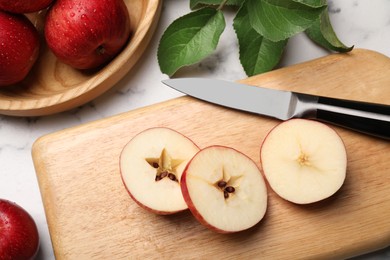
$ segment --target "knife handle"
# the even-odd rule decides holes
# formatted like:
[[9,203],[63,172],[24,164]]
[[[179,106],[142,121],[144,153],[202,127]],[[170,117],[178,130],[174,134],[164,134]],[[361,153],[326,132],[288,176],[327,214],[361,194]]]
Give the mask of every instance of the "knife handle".
[[338,125],[371,135],[385,139],[390,140],[390,105],[385,105],[338,99],[323,97],[318,97],[318,104],[316,118],[320,120]]

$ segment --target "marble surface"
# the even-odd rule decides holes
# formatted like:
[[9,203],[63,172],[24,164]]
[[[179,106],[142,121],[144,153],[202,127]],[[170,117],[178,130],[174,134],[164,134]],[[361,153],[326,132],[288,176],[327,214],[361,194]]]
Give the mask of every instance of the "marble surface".
[[[149,105],[180,96],[178,92],[172,90],[160,82],[168,77],[160,72],[156,56],[158,42],[165,28],[175,19],[189,11],[189,1],[164,0],[161,16],[155,35],[145,53],[137,64],[123,79],[104,95],[87,104],[59,114],[49,116],[28,118],[0,116],[0,198],[4,198],[14,201],[29,211],[37,223],[41,239],[41,245],[38,259],[54,259],[53,253],[43,207],[31,156],[31,148],[34,141],[41,136],[59,130]],[[357,0],[344,0],[342,1],[329,1],[330,17],[336,32],[345,44],[377,51],[390,57],[390,0],[377,0],[373,1]],[[227,26],[221,38],[217,50],[209,57],[200,63],[180,71],[176,76],[181,77],[190,76],[216,78],[231,80],[245,78],[246,76],[239,62],[237,41],[231,25],[233,16],[233,11],[225,10]],[[280,67],[287,66],[320,57],[329,53],[315,45],[301,33],[290,40],[286,48]],[[362,256],[355,259],[390,259],[390,247],[379,251]]]

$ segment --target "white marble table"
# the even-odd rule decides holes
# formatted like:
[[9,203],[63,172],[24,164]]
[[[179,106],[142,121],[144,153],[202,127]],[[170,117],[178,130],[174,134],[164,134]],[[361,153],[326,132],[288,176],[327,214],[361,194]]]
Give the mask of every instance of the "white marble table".
[[[156,57],[156,53],[159,40],[166,27],[175,19],[189,11],[189,1],[164,0],[163,8],[160,21],[154,37],[141,60],[120,82],[104,95],[89,103],[66,112],[46,117],[22,118],[18,117],[0,116],[0,198],[5,198],[16,202],[30,212],[38,225],[41,241],[38,259],[50,259],[54,258],[45,216],[31,156],[31,148],[34,141],[41,136],[54,131],[74,126],[166,100],[179,96],[180,94],[163,85],[160,81],[168,77],[160,72]],[[329,1],[331,20],[335,30],[345,44],[377,51],[390,57],[390,0],[345,0],[341,1]],[[236,80],[246,77],[238,58],[238,46],[232,26],[232,14],[227,12],[227,26],[221,38],[219,46],[215,53],[199,64],[183,70],[176,75],[181,77],[188,76],[219,78],[230,80]],[[315,45],[301,33],[289,41],[281,66],[287,66],[329,54]],[[390,259],[390,247],[367,255],[357,257],[357,259]]]

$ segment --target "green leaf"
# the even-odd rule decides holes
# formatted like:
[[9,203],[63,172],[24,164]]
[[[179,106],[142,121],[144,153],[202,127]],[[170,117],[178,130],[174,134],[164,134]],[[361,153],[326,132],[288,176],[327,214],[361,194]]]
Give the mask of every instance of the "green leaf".
[[348,47],[341,42],[334,31],[330,21],[328,13],[328,9],[325,9],[322,14],[311,27],[306,30],[305,32],[309,37],[311,39],[318,44],[323,47],[334,51],[341,52],[348,52],[352,50],[354,46]]
[[303,4],[307,5],[314,8],[323,7],[327,5],[327,1],[325,0],[293,0],[293,1],[302,3]]
[[314,8],[308,5],[307,6],[308,0],[303,3],[290,0],[246,0],[251,25],[257,32],[266,38],[275,42],[287,39],[296,34],[303,31],[312,26],[312,25],[318,18],[322,12],[325,6]]
[[179,68],[196,63],[211,54],[216,48],[220,37],[225,27],[225,20],[222,12],[212,8],[204,8],[191,13],[190,13],[175,20],[166,30],[161,38],[157,53],[160,70],[171,77]]
[[[190,0],[190,8],[193,10],[201,7],[205,5],[212,5],[216,6],[220,5],[223,1],[224,0]],[[241,6],[242,3],[246,1],[244,0],[228,0],[226,3],[226,5],[239,6]]]
[[233,25],[238,39],[240,52],[239,54],[241,63],[247,75],[251,76],[272,70],[279,62],[285,46],[288,40],[284,40],[276,42],[268,40],[258,33],[251,27],[248,12],[247,5],[243,4],[234,19]]

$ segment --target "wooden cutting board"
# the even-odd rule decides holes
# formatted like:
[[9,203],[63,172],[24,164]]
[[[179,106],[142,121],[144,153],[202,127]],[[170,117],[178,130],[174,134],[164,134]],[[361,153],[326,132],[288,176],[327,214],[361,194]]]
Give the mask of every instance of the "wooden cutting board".
[[[217,144],[230,146],[243,152],[253,159],[261,169],[259,158],[260,144],[269,130],[280,121],[268,118],[231,110],[199,101],[187,96],[175,99],[44,136],[35,142],[32,153],[56,258],[61,259],[220,259],[224,258],[231,259],[341,259],[390,246],[390,142],[370,137],[337,127],[335,128],[345,142],[348,155],[347,177],[344,186],[331,198],[316,204],[300,206],[282,200],[269,188],[269,205],[265,218],[254,228],[240,233],[223,235],[210,231],[198,223],[188,211],[169,216],[154,215],[137,206],[128,195],[121,181],[118,159],[122,148],[135,134],[149,127],[160,126],[169,127],[179,131],[190,138],[201,147]],[[329,96],[390,104],[390,58],[371,51],[357,49],[348,54],[337,54],[285,68],[243,80],[247,84],[261,85],[272,88],[286,89]]]

